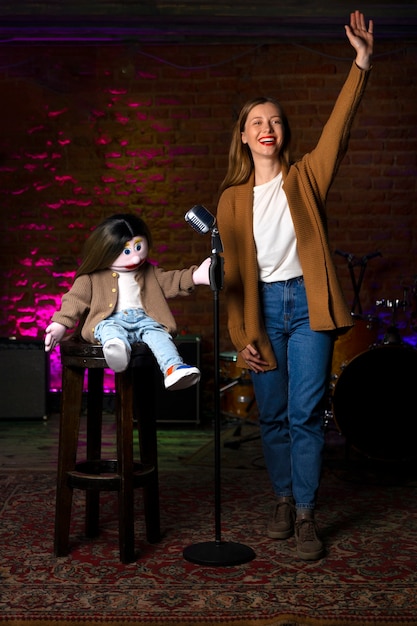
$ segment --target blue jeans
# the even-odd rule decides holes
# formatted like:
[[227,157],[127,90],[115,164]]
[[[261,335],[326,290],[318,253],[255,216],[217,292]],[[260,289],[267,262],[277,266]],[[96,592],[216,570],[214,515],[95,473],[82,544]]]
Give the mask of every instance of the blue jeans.
[[278,369],[262,373],[251,373],[259,414],[259,421],[266,465],[276,496],[294,496],[296,507],[314,510],[320,481],[324,440],[324,413],[326,406],[327,385],[333,342],[332,333],[312,331],[310,327],[307,302],[303,277],[290,280],[260,284],[260,296],[266,329],[274,350],[278,364]]
[[170,366],[183,363],[183,361],[171,336],[163,326],[144,313],[143,309],[129,309],[115,313],[101,322],[96,326],[94,336],[102,345],[106,342],[112,339],[117,338],[121,339],[126,344],[129,354],[133,343],[142,342],[148,345],[156,359],[163,375]]

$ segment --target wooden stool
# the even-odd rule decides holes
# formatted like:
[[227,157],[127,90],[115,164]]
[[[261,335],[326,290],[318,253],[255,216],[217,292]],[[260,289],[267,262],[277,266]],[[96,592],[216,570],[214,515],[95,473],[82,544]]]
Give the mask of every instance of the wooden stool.
[[[146,538],[151,544],[160,540],[160,524],[156,421],[154,395],[154,380],[156,361],[146,344],[137,344],[133,347],[130,365],[126,371],[115,375],[116,399],[117,453],[116,460],[101,459],[103,391],[104,370],[107,366],[101,347],[87,343],[79,338],[71,338],[60,343],[61,359],[63,369],[57,481],[54,549],[55,557],[69,554],[69,539],[73,488],[86,490],[86,512],[85,531],[87,537],[96,537],[99,533],[99,506],[100,490],[118,491],[119,550],[121,562],[128,563],[136,560],[134,541],[134,488],[143,487]],[[88,372],[87,416],[87,459],[77,463],[77,452],[82,402],[84,376],[86,368]],[[140,461],[133,461],[133,421],[137,422],[139,439]]]

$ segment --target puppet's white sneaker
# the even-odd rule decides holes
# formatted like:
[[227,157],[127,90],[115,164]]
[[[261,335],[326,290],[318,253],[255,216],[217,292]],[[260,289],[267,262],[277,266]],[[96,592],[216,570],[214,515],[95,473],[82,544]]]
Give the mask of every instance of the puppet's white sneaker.
[[168,368],[166,372],[164,382],[165,388],[171,391],[174,390],[178,390],[187,388],[199,382],[201,374],[198,368],[185,364],[181,364],[177,365],[174,365]]
[[103,348],[103,353],[108,366],[112,370],[117,373],[126,370],[129,364],[131,352],[123,341],[117,337],[104,343]]

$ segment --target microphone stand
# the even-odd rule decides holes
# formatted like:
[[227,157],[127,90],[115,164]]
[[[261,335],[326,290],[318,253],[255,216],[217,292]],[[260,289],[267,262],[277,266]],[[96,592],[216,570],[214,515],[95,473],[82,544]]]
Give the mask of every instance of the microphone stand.
[[219,292],[223,286],[223,258],[218,255],[224,250],[217,227],[212,227],[211,232],[211,245],[212,249],[210,271],[210,286],[213,292],[214,316],[214,406],[214,469],[215,487],[214,491],[215,507],[215,540],[193,544],[183,549],[183,556],[186,560],[200,565],[221,566],[239,565],[248,562],[256,556],[253,550],[248,546],[238,543],[222,541],[221,534],[221,470],[220,437],[221,426],[220,421],[220,394],[219,339]]

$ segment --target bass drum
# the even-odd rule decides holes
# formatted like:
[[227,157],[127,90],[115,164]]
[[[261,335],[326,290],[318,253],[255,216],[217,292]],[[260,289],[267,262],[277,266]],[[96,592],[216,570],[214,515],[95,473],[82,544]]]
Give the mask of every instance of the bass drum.
[[341,373],[334,390],[333,399],[333,414],[336,425],[348,444],[371,458],[382,460],[403,460],[417,456],[417,407],[415,399],[415,393],[417,382],[417,351],[410,346],[403,344],[375,345],[367,351],[355,357]]
[[333,352],[331,370],[331,379],[330,390],[333,390],[340,375],[350,361],[356,356],[369,349],[372,345],[377,343],[378,339],[379,322],[378,319],[370,316],[366,317],[356,315],[352,316],[355,325],[345,333],[336,338],[334,345]]

